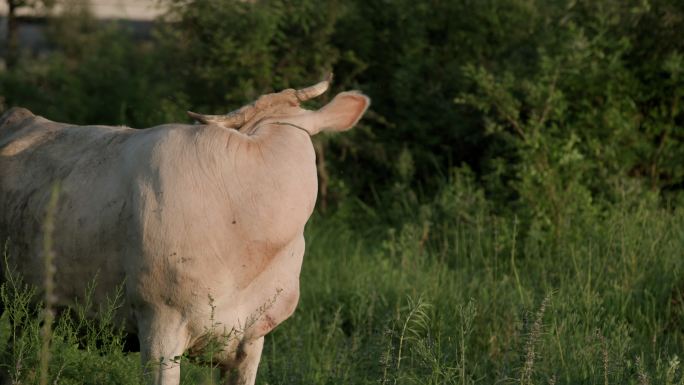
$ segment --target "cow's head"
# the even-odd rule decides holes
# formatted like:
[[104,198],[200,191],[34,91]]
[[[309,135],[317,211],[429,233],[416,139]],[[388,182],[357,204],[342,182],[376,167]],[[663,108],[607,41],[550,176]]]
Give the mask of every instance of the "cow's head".
[[247,134],[253,133],[261,124],[282,124],[294,126],[305,131],[310,135],[314,135],[322,131],[346,131],[356,124],[370,104],[369,98],[357,91],[342,92],[326,105],[317,111],[308,110],[300,107],[300,103],[322,95],[328,88],[332,77],[328,75],[328,79],[310,87],[298,90],[292,89],[287,89],[277,93],[267,94],[259,97],[256,101],[226,115],[204,115],[188,111],[188,115],[201,123],[218,125],[223,127],[236,129]]

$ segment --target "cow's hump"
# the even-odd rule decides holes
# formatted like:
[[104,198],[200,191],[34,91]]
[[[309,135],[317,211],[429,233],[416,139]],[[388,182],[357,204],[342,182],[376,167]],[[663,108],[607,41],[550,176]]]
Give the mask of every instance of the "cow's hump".
[[19,107],[12,107],[3,114],[0,118],[0,129],[9,126],[16,124],[24,120],[35,116],[32,112],[25,108]]

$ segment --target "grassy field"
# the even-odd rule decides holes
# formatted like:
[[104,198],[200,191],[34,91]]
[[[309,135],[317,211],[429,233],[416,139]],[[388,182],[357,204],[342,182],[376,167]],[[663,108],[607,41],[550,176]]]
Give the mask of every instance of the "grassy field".
[[[562,231],[537,231],[515,219],[493,215],[479,199],[448,189],[433,202],[421,205],[399,201],[387,203],[388,211],[378,211],[356,203],[323,217],[314,217],[307,228],[308,248],[301,277],[302,295],[296,314],[267,337],[257,384],[684,384],[684,292],[684,213],[641,201],[620,202],[610,209],[578,215],[567,220]],[[42,358],[49,361],[49,384],[141,384],[138,353],[122,353],[122,339],[105,311],[100,323],[80,321],[77,315],[54,322],[51,352]],[[31,384],[40,382],[41,347],[44,340],[36,311],[28,305],[26,293],[6,285],[2,293],[7,309],[0,320],[0,344],[3,368],[16,383]],[[218,380],[207,367],[185,365],[182,376],[185,384],[214,383]]]

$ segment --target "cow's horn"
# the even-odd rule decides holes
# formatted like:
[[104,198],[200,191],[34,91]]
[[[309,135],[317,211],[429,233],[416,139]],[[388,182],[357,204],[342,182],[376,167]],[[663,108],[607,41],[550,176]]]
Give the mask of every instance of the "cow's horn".
[[245,113],[241,109],[225,115],[209,115],[199,114],[191,111],[187,111],[188,116],[204,124],[216,124],[220,125],[224,127],[229,127],[233,128],[242,126],[246,121],[245,117]]
[[321,95],[322,94],[327,91],[328,88],[332,79],[332,73],[330,73],[325,80],[318,83],[312,86],[296,91],[295,95],[300,102],[306,101]]

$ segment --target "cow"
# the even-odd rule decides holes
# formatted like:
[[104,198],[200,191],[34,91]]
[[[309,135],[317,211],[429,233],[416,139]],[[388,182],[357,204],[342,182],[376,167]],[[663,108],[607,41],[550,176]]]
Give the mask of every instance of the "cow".
[[51,121],[22,108],[9,109],[0,119],[0,239],[10,239],[8,263],[29,283],[40,287],[46,275],[41,249],[42,225],[53,184],[60,183],[58,204],[54,212],[54,293],[56,306],[72,306],[93,277],[97,277],[92,301],[101,302],[123,283],[123,303],[118,314],[127,331],[137,334],[148,381],[155,384],[174,385],[180,382],[180,355],[201,353],[213,338],[221,338],[224,344],[213,357],[231,384],[254,384],[265,336],[294,312],[299,299],[299,278],[305,247],[304,228],[315,207],[318,187],[314,148],[311,137],[323,131],[337,132],[352,129],[367,109],[371,99],[357,91],[341,92],[319,110],[304,109],[300,103],[323,94],[329,87],[328,79],[310,87],[263,95],[254,102],[226,115],[205,115],[187,112],[198,124],[167,124],[141,130],[124,127],[70,125]]

